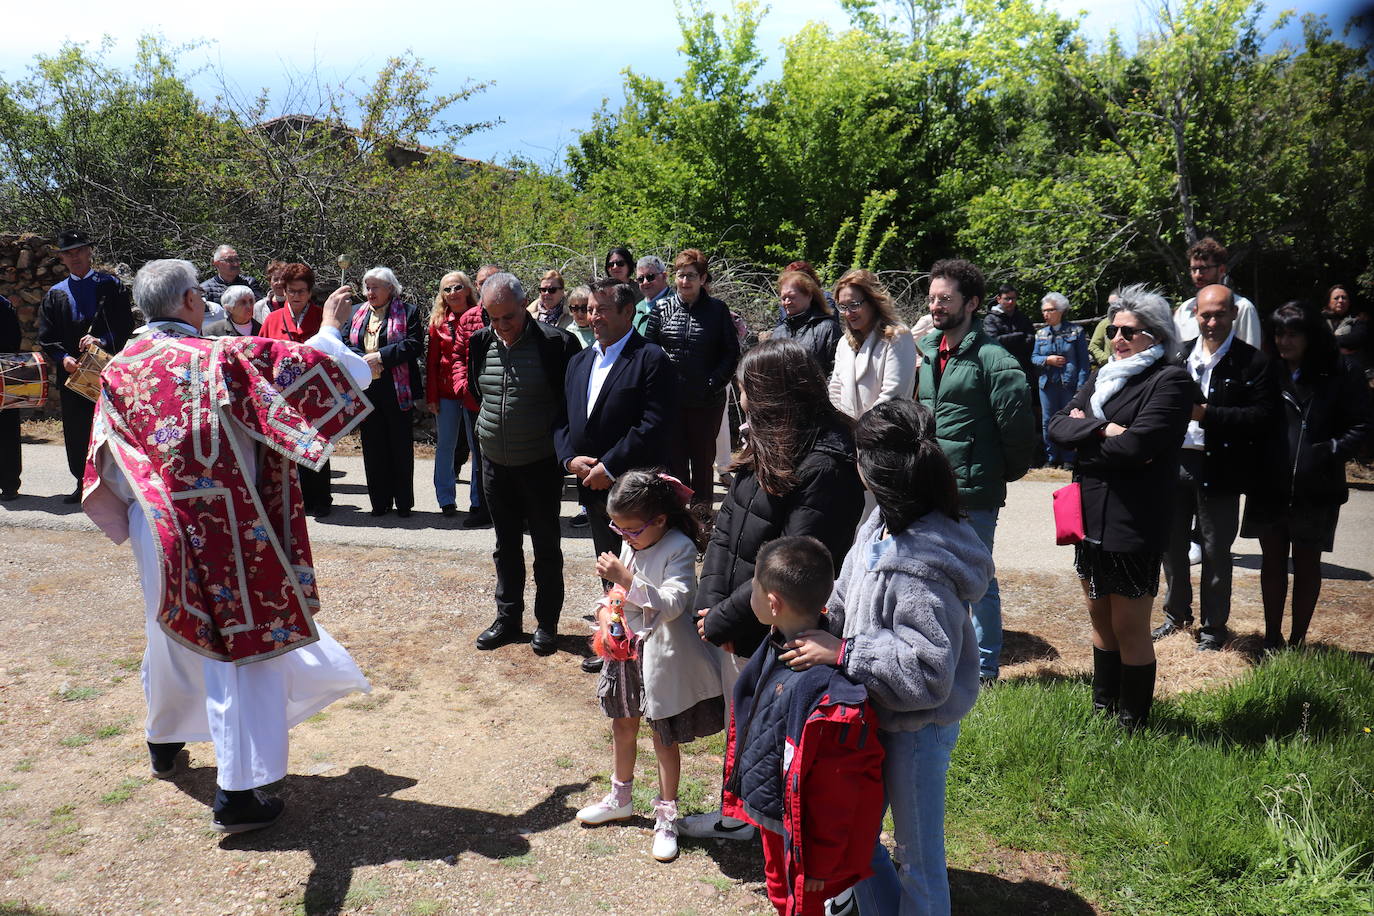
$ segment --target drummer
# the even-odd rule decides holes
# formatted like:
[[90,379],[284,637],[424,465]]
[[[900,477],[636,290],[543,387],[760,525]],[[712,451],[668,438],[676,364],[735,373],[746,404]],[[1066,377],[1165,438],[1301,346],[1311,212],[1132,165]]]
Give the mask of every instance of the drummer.
[[[18,409],[0,410],[0,501],[10,501],[18,498],[22,466],[22,459],[20,433],[20,413]],[[17,313],[8,299],[0,295],[0,352],[17,353],[22,345],[22,337]]]
[[93,344],[112,354],[122,349],[132,332],[134,324],[129,291],[116,275],[93,270],[93,250],[89,237],[79,229],[59,232],[57,253],[70,275],[47,291],[40,305],[38,343],[56,368],[67,463],[75,482],[74,491],[61,499],[66,505],[79,502],[95,403],[65,387],[66,378],[77,370],[79,356]]

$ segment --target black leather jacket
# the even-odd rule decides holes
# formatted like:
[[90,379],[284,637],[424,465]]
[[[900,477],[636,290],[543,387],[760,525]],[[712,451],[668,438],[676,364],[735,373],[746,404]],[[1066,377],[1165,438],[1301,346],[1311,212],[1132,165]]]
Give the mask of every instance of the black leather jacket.
[[655,305],[650,313],[644,334],[647,340],[661,346],[677,370],[680,382],[679,403],[680,407],[710,407],[724,404],[726,391],[739,359],[738,336],[727,305],[702,291],[695,303],[687,307],[676,293]]
[[778,322],[770,336],[774,338],[792,338],[808,350],[820,365],[824,376],[828,380],[834,365],[836,347],[843,333],[839,323],[833,314],[828,314],[813,305],[806,311],[798,315],[784,318]]

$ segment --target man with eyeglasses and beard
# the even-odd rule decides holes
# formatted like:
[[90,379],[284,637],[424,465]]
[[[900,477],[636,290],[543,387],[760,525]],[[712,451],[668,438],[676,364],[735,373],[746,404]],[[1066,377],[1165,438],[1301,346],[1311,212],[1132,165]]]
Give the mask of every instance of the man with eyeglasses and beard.
[[[1033,462],[1037,441],[1026,378],[1017,359],[985,333],[975,315],[985,296],[985,281],[980,269],[966,260],[946,259],[931,267],[928,303],[935,329],[916,343],[923,358],[918,374],[917,398],[936,415],[936,437],[955,470],[961,503],[981,540],[992,551],[999,510],[1006,501],[1007,483],[1023,477]],[[1000,590],[994,576],[983,598],[971,606],[980,657],[980,678],[986,683],[998,679],[1002,634]]]

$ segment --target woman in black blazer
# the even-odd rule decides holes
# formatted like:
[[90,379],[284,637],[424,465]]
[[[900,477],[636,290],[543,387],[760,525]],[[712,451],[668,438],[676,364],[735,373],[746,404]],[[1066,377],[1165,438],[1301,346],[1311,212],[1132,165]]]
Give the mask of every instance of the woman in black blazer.
[[1081,485],[1085,540],[1075,546],[1075,570],[1082,581],[1092,625],[1094,648],[1093,702],[1096,709],[1117,715],[1132,730],[1145,724],[1152,701],[1156,669],[1150,626],[1151,607],[1158,590],[1162,558],[1167,546],[1179,450],[1194,403],[1194,386],[1187,372],[1176,365],[1177,339],[1170,309],[1163,297],[1140,284],[1120,289],[1118,301],[1109,309],[1108,342],[1112,357],[1050,422],[1047,433],[1055,444],[1078,451],[1076,478]]

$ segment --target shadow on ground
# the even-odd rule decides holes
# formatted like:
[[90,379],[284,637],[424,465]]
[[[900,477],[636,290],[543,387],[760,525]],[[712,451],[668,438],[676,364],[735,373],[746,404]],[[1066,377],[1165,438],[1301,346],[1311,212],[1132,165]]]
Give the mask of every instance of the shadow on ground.
[[994,875],[950,868],[951,911],[954,916],[994,916],[1044,914],[1058,916],[1096,916],[1098,911],[1077,894],[1059,887],[1031,879],[1007,880]]
[[[288,803],[281,821],[269,829],[224,838],[222,848],[261,851],[305,850],[314,860],[301,907],[306,914],[337,914],[343,908],[355,868],[395,861],[433,861],[473,852],[490,859],[504,859],[530,852],[529,836],[571,821],[577,811],[566,799],[589,788],[590,782],[559,785],[547,797],[522,813],[514,815],[393,798],[393,794],[418,784],[413,778],[391,774],[371,766],[356,766],[340,776],[289,776],[272,790]],[[211,805],[215,790],[215,768],[201,767],[182,772],[175,781],[178,788],[204,805]]]

